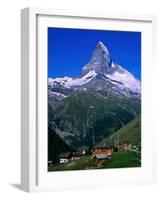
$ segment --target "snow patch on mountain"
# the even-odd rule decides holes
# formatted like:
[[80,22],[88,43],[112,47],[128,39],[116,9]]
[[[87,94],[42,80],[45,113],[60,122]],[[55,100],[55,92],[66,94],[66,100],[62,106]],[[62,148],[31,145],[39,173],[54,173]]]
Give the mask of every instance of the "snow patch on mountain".
[[140,93],[141,85],[139,80],[134,77],[131,73],[124,69],[119,66],[123,71],[123,73],[121,73],[117,71],[116,71],[111,74],[106,74],[106,77],[110,79],[113,83],[114,84],[119,86],[123,89],[127,89],[126,88],[130,90],[135,93]]
[[63,98],[67,97],[63,94],[62,93],[49,91],[49,93],[52,97],[52,95],[55,96],[62,98]]
[[95,70],[92,70],[90,71],[85,75],[83,77],[75,78],[68,77],[58,78],[52,79],[54,78],[49,78],[48,80],[48,84],[51,86],[53,86],[57,84],[63,85],[64,87],[69,88],[79,86],[81,86],[89,82],[96,74]]

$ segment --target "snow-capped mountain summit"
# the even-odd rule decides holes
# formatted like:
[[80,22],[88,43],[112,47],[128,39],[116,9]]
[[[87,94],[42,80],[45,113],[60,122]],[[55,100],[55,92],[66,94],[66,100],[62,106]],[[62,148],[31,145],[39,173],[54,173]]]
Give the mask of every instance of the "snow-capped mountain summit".
[[82,69],[81,75],[78,77],[73,78],[73,77],[51,78],[48,79],[49,96],[50,98],[50,95],[53,100],[57,99],[58,100],[62,99],[66,97],[73,92],[77,90],[83,89],[85,90],[90,88],[91,89],[100,90],[102,87],[102,90],[109,90],[118,91],[120,95],[121,94],[126,96],[127,97],[131,97],[140,98],[140,93],[141,84],[139,80],[134,77],[131,73],[116,63],[114,63],[110,54],[106,46],[100,41],[99,41],[96,46],[89,61]]
[[93,52],[92,56],[89,62],[83,67],[82,71],[82,75],[88,74],[87,73],[91,70],[95,70],[96,73],[109,73],[110,71],[110,69],[112,65],[112,60],[109,52],[105,45],[100,41],[97,44],[97,45],[94,51]]

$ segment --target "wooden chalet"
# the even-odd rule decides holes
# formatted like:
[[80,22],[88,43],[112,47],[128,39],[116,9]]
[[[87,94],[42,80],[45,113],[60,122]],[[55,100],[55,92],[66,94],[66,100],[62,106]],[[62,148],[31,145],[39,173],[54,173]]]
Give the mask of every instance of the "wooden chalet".
[[98,159],[98,160],[105,159],[109,159],[107,158],[111,155],[112,151],[112,148],[106,145],[107,146],[101,146],[95,147],[95,148],[92,153],[92,157]]
[[60,164],[63,164],[69,162],[69,160],[71,157],[71,153],[69,152],[63,152],[65,153],[61,153],[59,156],[59,160]]
[[82,155],[82,152],[80,151],[76,151],[78,152],[73,152],[71,159],[72,161],[77,160],[79,160]]
[[123,143],[122,146],[122,148],[125,150],[131,150],[132,148],[132,144],[125,142],[127,143]]

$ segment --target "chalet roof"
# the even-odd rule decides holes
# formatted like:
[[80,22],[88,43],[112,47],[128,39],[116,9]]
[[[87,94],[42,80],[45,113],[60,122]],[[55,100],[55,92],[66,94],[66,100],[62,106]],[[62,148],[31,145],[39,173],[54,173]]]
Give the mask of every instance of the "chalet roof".
[[107,154],[97,154],[95,155],[97,159],[106,159],[107,158]]
[[108,144],[104,145],[96,146],[95,149],[105,149],[113,147],[113,145],[111,144]]
[[64,152],[60,154],[59,157],[60,158],[69,158],[70,154],[70,152]]
[[110,155],[111,154],[111,150],[107,149],[95,149],[93,152],[93,154],[94,156],[103,154]]
[[73,156],[81,156],[81,152],[75,152],[74,151]]

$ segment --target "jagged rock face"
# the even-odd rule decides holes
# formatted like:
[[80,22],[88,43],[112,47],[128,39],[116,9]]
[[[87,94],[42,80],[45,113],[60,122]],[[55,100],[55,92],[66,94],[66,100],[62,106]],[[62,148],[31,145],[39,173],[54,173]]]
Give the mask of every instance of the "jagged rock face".
[[92,116],[92,125],[97,133],[95,133],[96,141],[101,140],[105,133],[111,134],[112,133],[139,115],[141,111],[141,83],[129,72],[118,64],[114,63],[108,50],[102,42],[98,42],[89,62],[82,68],[82,71],[79,77],[48,78],[48,91],[49,119],[54,125],[53,130],[69,145],[75,148],[89,143],[91,131],[91,127],[90,120]]
[[109,53],[109,52],[102,42],[98,42],[98,43],[95,50],[94,51],[90,60],[88,63],[88,64],[85,65],[82,70],[82,76],[83,76],[89,72],[89,71],[94,70],[95,70],[96,73],[105,73],[105,74],[109,73],[112,67],[112,59]]

